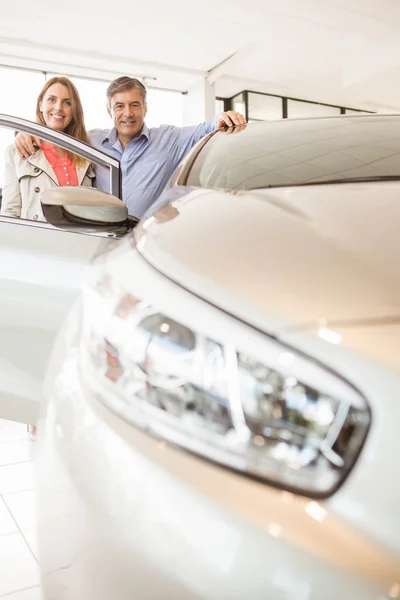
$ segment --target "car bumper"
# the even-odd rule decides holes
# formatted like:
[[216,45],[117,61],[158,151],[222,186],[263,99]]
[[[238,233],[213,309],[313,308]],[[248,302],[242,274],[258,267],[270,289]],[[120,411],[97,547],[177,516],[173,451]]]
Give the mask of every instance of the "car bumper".
[[159,598],[175,600],[262,600],[320,600],[325,599],[384,600],[392,585],[396,560],[382,548],[333,514],[329,506],[274,489],[171,447],[140,432],[113,414],[82,388],[75,357],[71,354],[60,361],[57,374],[52,378],[50,397],[41,426],[37,457],[39,534],[44,600],[155,600]]

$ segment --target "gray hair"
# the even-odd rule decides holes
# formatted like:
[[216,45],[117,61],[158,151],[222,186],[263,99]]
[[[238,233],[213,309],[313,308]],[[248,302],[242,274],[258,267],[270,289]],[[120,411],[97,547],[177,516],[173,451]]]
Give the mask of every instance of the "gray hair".
[[136,90],[142,95],[143,103],[146,107],[147,103],[147,92],[146,88],[138,79],[126,76],[121,76],[110,83],[106,91],[107,101],[109,107],[111,106],[111,102],[112,98],[115,93],[120,92],[131,89]]

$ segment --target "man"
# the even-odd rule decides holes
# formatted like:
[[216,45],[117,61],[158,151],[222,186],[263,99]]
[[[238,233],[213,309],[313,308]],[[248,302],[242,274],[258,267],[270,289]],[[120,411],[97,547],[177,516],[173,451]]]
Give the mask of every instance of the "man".
[[[111,82],[107,89],[107,110],[115,126],[109,130],[96,129],[89,132],[89,144],[119,160],[121,164],[122,178],[122,196],[130,215],[140,218],[158,198],[178,164],[191,148],[204,136],[219,127],[246,124],[245,116],[233,111],[225,112],[196,126],[180,127],[168,125],[149,129],[144,121],[147,111],[147,89],[138,79],[122,76]],[[18,152],[26,157],[34,153],[33,142],[40,144],[40,140],[19,133],[15,141]],[[108,176],[107,169],[95,166],[95,186],[108,192]]]

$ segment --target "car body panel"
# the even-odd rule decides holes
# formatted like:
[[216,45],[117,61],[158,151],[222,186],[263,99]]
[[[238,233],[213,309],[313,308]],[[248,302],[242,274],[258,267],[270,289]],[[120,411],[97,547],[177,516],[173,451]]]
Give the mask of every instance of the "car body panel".
[[[348,503],[348,522],[352,524],[351,505],[356,513],[359,506],[359,526],[380,541],[400,558],[400,539],[393,525],[393,515],[397,514],[400,506],[400,482],[396,476],[397,464],[391,458],[400,448],[400,439],[398,435],[398,421],[400,417],[400,405],[398,401],[400,378],[398,372],[360,356],[353,351],[320,338],[307,331],[281,330],[273,336],[283,343],[286,351],[300,352],[341,377],[357,389],[367,399],[372,415],[372,422],[366,443],[359,458],[344,485],[345,492],[338,490],[329,501],[333,509],[342,497],[347,498],[351,491],[352,501]],[[210,305],[205,300],[195,297],[190,291],[181,289],[154,269],[150,268],[133,248],[129,253],[130,240],[126,240],[113,251],[104,255],[105,269],[120,286],[133,296],[143,298],[151,304],[157,301],[159,290],[163,289],[163,296],[158,301],[158,309],[185,325],[193,327],[209,338],[233,344],[243,354],[262,356],[262,343],[268,331],[262,332]],[[129,282],[125,275],[129,268],[133,268],[138,277]],[[381,493],[389,485],[390,495]],[[265,317],[266,322],[273,321],[273,316]],[[338,510],[339,515],[344,519],[343,509]],[[370,518],[365,522],[364,514],[371,514]],[[196,317],[196,325],[192,325],[194,313]],[[363,481],[361,487],[358,477]]]
[[[396,368],[400,367],[400,353],[394,353],[388,348],[400,347],[400,267],[397,258],[400,254],[400,237],[398,233],[400,184],[396,182],[304,186],[247,192],[194,191],[182,200],[173,202],[178,214],[166,222],[152,218],[134,232],[140,251],[152,265],[181,285],[250,323],[271,333],[298,327],[330,328],[351,327],[344,339],[353,347]],[[386,344],[376,342],[386,340],[386,334],[392,340]],[[381,323],[389,323],[387,327],[375,328]],[[368,198],[368,211],[363,208]],[[274,317],[274,325],[270,319],[271,313]]]
[[[92,405],[83,397],[70,360],[65,366],[70,387],[61,404],[51,403],[41,435],[45,438],[37,456],[39,494],[38,498],[40,553],[43,571],[42,582],[45,598],[57,598],[62,590],[64,600],[85,600],[92,597],[98,600],[168,598],[175,600],[241,600],[246,597],[254,599],[295,600],[301,598],[312,600],[343,598],[381,600],[398,576],[398,561],[350,525],[342,522],[320,505],[282,493],[175,450],[134,430],[96,403]],[[313,517],[315,507],[326,516],[321,523]]]
[[[39,494],[39,523],[45,597],[53,598],[62,588],[65,600],[82,600],[88,597],[109,600],[115,594],[121,600],[165,597],[177,600],[228,600],[245,598],[284,600],[350,598],[360,600],[382,600],[397,579],[400,550],[395,531],[388,528],[387,515],[397,510],[399,487],[390,481],[396,462],[382,475],[377,468],[397,446],[396,420],[386,409],[393,401],[397,380],[388,388],[383,369],[371,372],[349,353],[346,363],[358,383],[365,379],[363,391],[370,393],[372,388],[386,398],[386,404],[376,411],[369,440],[354,470],[342,488],[329,500],[318,502],[288,493],[211,463],[140,432],[108,409],[83,385],[77,364],[80,319],[78,306],[58,340],[53,356],[46,395],[49,399],[42,423],[38,460]],[[253,344],[252,335],[263,337],[260,332],[250,331],[247,325],[222,312],[209,319],[214,307],[183,290],[148,266],[127,241],[100,259],[107,261],[107,272],[130,293],[149,299],[162,293],[161,309],[186,324],[196,314],[196,325],[200,330],[235,339],[238,348]],[[337,348],[325,343],[324,363],[335,367]],[[392,487],[392,501],[385,514],[380,513],[386,488]],[[126,274],[128,265],[135,270],[135,280],[127,282]],[[386,449],[382,441],[383,431],[388,444]],[[374,518],[367,524],[361,515]],[[364,481],[361,494],[358,483]]]
[[382,543],[396,555],[400,565],[400,542],[397,523],[400,516],[400,486],[397,463],[393,458],[399,443],[398,426],[400,407],[398,400],[400,385],[399,373],[372,360],[367,360],[351,350],[324,340],[307,331],[291,331],[280,334],[280,339],[289,346],[314,358],[348,380],[367,398],[371,410],[372,422],[366,441],[359,458],[340,491],[332,496],[329,502],[331,508],[340,519],[357,528],[361,528],[378,542]]
[[101,243],[98,237],[67,232],[27,221],[14,223],[9,219],[0,218],[0,360],[0,413],[2,418],[29,423],[36,421],[42,396],[42,382],[54,339],[69,309],[79,294],[82,272]]

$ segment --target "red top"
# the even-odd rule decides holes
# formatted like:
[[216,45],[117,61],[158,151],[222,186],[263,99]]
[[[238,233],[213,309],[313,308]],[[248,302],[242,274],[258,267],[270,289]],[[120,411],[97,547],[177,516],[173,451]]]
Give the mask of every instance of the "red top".
[[71,159],[66,154],[63,158],[58,154],[52,144],[42,142],[41,148],[47,160],[53,169],[57,178],[59,186],[77,186],[79,185],[78,181],[77,170]]

